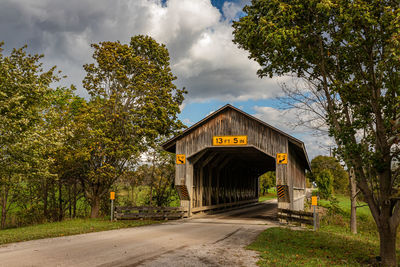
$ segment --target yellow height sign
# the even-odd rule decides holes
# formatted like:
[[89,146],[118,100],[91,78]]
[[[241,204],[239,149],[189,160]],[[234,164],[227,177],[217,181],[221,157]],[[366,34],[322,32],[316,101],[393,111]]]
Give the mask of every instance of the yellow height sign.
[[110,192],[110,200],[114,200],[115,198],[115,192]]
[[243,145],[247,145],[247,136],[214,136],[213,139],[213,146],[230,146]]

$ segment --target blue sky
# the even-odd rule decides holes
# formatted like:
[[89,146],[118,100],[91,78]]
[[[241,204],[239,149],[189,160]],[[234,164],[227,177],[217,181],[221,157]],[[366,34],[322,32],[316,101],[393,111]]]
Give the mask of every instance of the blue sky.
[[1,0],[0,5],[0,37],[5,43],[6,53],[14,47],[20,47],[27,43],[29,52],[43,54],[45,67],[56,66],[68,77],[60,83],[66,86],[73,84],[77,87],[77,93],[82,96],[88,96],[81,83],[85,75],[82,64],[93,62],[91,56],[93,51],[89,44],[108,40],[126,42],[133,36],[139,34],[149,35],[167,46],[170,53],[172,71],[178,78],[175,83],[180,88],[185,87],[188,91],[179,118],[189,126],[224,105],[229,103],[304,141],[311,158],[318,154],[326,154],[329,137],[315,137],[306,129],[291,127],[296,118],[296,110],[279,110],[281,104],[275,98],[283,95],[279,85],[292,82],[288,77],[260,78],[255,75],[259,67],[257,63],[248,59],[248,52],[239,49],[232,41],[232,21],[244,15],[242,9],[250,0],[121,0],[34,0]]

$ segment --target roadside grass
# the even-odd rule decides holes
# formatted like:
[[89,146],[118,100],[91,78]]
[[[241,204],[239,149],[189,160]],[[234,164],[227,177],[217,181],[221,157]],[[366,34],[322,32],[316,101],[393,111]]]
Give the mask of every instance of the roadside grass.
[[1,230],[0,231],[0,245],[8,243],[32,240],[46,238],[65,236],[109,230],[134,227],[157,223],[157,221],[145,220],[128,220],[113,222],[103,219],[73,219],[60,222],[47,223],[31,226]]
[[256,250],[260,252],[260,259],[258,263],[261,266],[364,266],[371,263],[371,261],[379,252],[379,242],[373,237],[370,238],[365,235],[351,235],[336,228],[325,229],[315,232],[309,230],[301,231],[275,227],[277,228],[270,228],[260,234],[256,241],[249,245],[248,249]]
[[[321,221],[321,227],[316,233],[308,229],[303,231],[280,227],[268,229],[261,234],[255,242],[248,246],[248,249],[256,250],[260,252],[260,259],[258,263],[261,266],[363,266],[373,264],[376,256],[379,255],[379,236],[374,222],[368,207],[357,208],[357,226],[358,234],[352,234],[349,229],[350,201],[348,196],[339,195],[335,197],[339,200],[338,206],[341,208],[340,214],[327,212]],[[322,200],[317,204],[328,209],[330,205],[329,201]],[[398,254],[400,256],[400,239],[398,234],[397,242]]]
[[262,196],[259,197],[259,202],[261,202],[272,199],[277,198],[276,190],[275,186],[274,188],[270,188],[267,193]]
[[[349,197],[350,196],[340,195],[335,195],[335,198],[339,201],[338,205],[344,212],[350,216],[351,203]],[[357,216],[363,219],[369,216],[372,220],[372,216],[369,208],[365,202],[359,202],[358,205],[363,207],[358,207],[357,210]],[[328,200],[320,200],[319,206],[320,205],[324,207],[328,207],[330,204]]]

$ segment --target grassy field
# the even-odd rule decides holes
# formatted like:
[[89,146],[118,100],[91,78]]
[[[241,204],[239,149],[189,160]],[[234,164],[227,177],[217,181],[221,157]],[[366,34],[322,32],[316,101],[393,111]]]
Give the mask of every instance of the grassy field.
[[[341,209],[350,216],[350,212],[351,204],[349,198],[349,196],[339,195],[334,196],[336,197],[339,202],[338,204]],[[367,218],[371,218],[372,220],[372,216],[369,207],[364,202],[357,203],[359,204],[357,205],[362,207],[357,208],[357,215],[358,217],[363,219]],[[329,205],[329,201],[327,200],[320,200],[319,206],[320,205],[325,207]]]
[[[255,250],[260,252],[260,266],[364,266],[374,263],[375,256],[379,255],[379,239],[377,231],[368,207],[357,208],[358,230],[358,235],[351,234],[349,228],[350,201],[348,197],[344,196],[336,196],[339,202],[338,206],[344,211],[339,214],[330,214],[323,218],[321,222],[321,227],[318,232],[314,232],[309,229],[304,231],[294,230],[286,228],[272,228],[268,229],[261,234],[255,242],[248,246],[249,249]],[[328,207],[330,202],[322,200],[319,204]],[[397,244],[400,250],[400,244],[398,239]]]
[[277,198],[276,189],[277,188],[270,188],[268,191],[268,193],[264,195],[259,197],[259,202],[261,202],[272,199]]
[[272,228],[268,229],[261,234],[255,242],[248,246],[249,249],[255,250],[260,252],[260,266],[364,266],[370,263],[373,258],[378,254],[378,242],[375,237],[369,237],[365,235],[351,235],[347,232],[341,231],[340,227],[336,226],[328,229],[321,228],[317,233],[310,230],[303,231],[293,230],[282,228]]
[[74,219],[72,220],[67,220],[60,222],[47,223],[31,226],[1,230],[0,231],[0,244],[38,239],[71,235],[117,229],[146,225],[156,223],[156,221],[145,220],[125,221],[110,222],[109,220],[99,219]]

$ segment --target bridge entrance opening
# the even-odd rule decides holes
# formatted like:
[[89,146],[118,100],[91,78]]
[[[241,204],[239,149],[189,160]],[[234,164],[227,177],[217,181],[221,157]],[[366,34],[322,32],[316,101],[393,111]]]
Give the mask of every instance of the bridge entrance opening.
[[259,190],[258,177],[265,172],[275,170],[275,159],[254,147],[217,147],[207,148],[191,156],[188,160],[193,166],[193,178],[191,211],[196,212],[209,209],[224,208],[247,203],[258,201],[258,194]]

